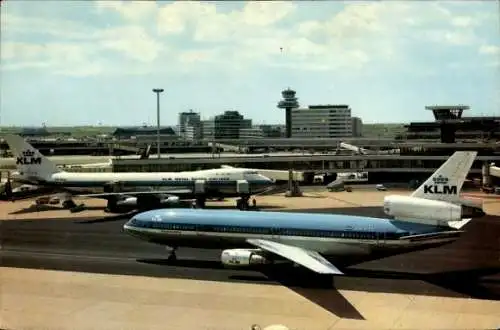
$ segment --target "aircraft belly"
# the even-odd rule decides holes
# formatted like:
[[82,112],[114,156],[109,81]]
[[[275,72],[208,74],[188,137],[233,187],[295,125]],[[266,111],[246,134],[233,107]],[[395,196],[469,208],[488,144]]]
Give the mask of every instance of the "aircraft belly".
[[235,194],[236,192],[235,188],[231,187],[225,187],[223,186],[216,189],[213,189],[219,194]]
[[345,241],[323,239],[317,240],[307,237],[276,237],[253,235],[239,235],[219,233],[215,235],[214,234],[199,232],[188,232],[153,229],[129,229],[126,231],[131,235],[143,240],[158,244],[170,246],[212,249],[243,248],[254,247],[246,242],[246,238],[256,238],[279,242],[280,243],[294,246],[318,252],[323,255],[334,257],[345,257],[350,256],[363,257],[389,250],[389,246],[377,245],[373,242],[369,241],[343,240]]

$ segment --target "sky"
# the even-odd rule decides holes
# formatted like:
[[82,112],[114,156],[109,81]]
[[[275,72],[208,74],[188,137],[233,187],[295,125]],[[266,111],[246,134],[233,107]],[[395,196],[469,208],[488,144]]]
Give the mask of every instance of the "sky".
[[364,123],[395,123],[433,120],[432,114],[424,109],[425,105],[446,104],[466,104],[472,106],[469,115],[500,115],[500,1],[373,1],[236,2],[140,1],[36,1],[6,0],[1,3],[0,125],[47,126],[156,124],[156,98],[151,88],[162,88],[166,91],[161,96],[161,120],[163,125],[176,125],[179,112],[194,109],[205,119],[227,110],[237,110],[256,124],[284,123],[284,111],[276,108],[282,90],[289,87],[295,90],[301,106],[316,104],[349,104],[353,115],[361,117]]

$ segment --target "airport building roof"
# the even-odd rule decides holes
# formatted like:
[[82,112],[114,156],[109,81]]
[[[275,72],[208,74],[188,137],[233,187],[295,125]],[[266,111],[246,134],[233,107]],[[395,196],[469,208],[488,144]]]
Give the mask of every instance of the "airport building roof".
[[43,137],[51,135],[45,127],[26,127],[28,128],[23,128],[19,134],[24,137]]
[[[139,126],[137,127],[122,127],[116,128],[114,132],[113,131],[113,136],[118,137],[127,137],[135,135],[157,135],[157,128],[150,126]],[[175,135],[175,131],[170,127],[163,127],[159,129],[161,135]]]

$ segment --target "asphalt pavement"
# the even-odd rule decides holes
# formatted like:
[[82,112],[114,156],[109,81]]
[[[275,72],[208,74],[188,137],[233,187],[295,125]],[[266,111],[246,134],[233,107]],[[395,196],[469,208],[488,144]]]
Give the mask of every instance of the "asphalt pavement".
[[[2,266],[11,267],[128,275],[133,275],[202,280],[284,284],[295,288],[303,286],[304,282],[292,282],[292,278],[301,277],[296,273],[290,273],[288,269],[265,274],[250,270],[224,269],[219,261],[220,251],[197,249],[179,249],[177,254],[179,260],[175,266],[166,264],[167,253],[163,247],[138,240],[124,233],[122,227],[127,219],[108,221],[94,218],[1,221],[1,254]],[[500,299],[500,217],[488,216],[474,220],[466,227],[467,231],[460,240],[447,246],[388,258],[359,265],[348,270],[349,276],[364,278],[386,278],[403,281],[424,280],[448,289],[432,291],[418,292],[420,286],[414,286],[414,294],[434,295],[439,292],[459,296],[465,295],[482,299]],[[304,210],[300,212],[314,212],[382,216],[381,207],[366,207],[364,208],[345,208]],[[402,287],[397,285],[364,288],[363,281],[351,281],[343,284],[351,287],[336,288],[350,290],[362,290],[367,289],[378,292],[390,292]],[[403,286],[407,291],[410,286]]]

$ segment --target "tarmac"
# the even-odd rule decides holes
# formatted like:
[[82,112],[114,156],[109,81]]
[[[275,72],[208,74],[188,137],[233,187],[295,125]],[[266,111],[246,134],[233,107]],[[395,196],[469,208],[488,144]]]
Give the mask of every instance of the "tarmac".
[[[466,228],[466,232],[458,241],[446,246],[370,262],[348,269],[347,276],[335,277],[333,289],[318,287],[313,279],[308,283],[298,279],[302,276],[292,269],[285,268],[268,274],[247,270],[224,269],[219,262],[219,251],[192,249],[179,249],[179,262],[174,266],[165,264],[166,254],[163,247],[142,242],[123,233],[122,226],[127,217],[105,214],[101,209],[105,206],[101,201],[85,200],[88,210],[73,214],[66,210],[28,209],[32,201],[4,202],[0,203],[1,231],[1,298],[0,329],[13,329],[250,329],[255,323],[263,329],[272,324],[282,324],[291,329],[358,329],[362,328],[407,329],[481,329],[500,328],[500,200],[484,198],[487,216],[473,220]],[[361,191],[334,193],[306,189],[305,197],[262,196],[257,198],[260,208],[276,211],[337,213],[376,216],[384,216],[380,206],[385,194],[402,192]],[[234,208],[234,201],[208,203],[208,207]]]

